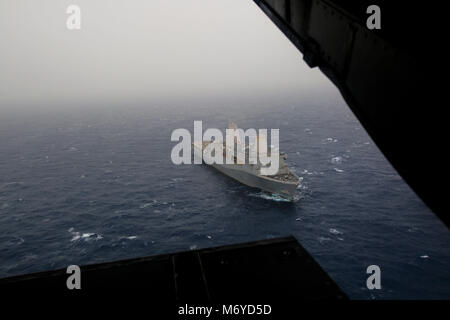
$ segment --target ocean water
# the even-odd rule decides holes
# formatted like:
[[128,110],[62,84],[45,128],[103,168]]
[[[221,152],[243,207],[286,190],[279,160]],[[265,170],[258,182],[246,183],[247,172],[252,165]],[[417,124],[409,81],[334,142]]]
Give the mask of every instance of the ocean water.
[[[121,105],[78,110],[74,108],[65,110],[4,114],[0,116],[0,277],[66,267],[70,264],[87,264],[292,235],[301,243],[349,296],[356,299],[450,299],[450,236],[448,230],[430,211],[397,174],[374,144],[338,94],[317,97],[299,98],[294,102],[225,102],[134,105]],[[193,120],[203,120],[204,128],[225,128],[232,119],[242,128],[280,128],[280,150],[287,152],[289,165],[302,179],[296,202],[289,202],[240,184],[205,165],[174,165],[170,160],[170,152],[175,143],[170,141],[170,133],[177,128],[185,128],[193,132]],[[374,264],[380,266],[382,290],[366,289],[366,267]]]

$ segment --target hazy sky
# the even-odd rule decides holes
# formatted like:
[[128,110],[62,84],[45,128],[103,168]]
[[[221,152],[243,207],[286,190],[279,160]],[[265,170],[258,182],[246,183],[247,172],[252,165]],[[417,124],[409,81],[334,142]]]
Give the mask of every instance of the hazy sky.
[[[12,101],[31,105],[57,101],[84,101],[95,100],[106,101],[167,99],[209,96],[280,94],[307,91],[311,88],[330,85],[328,80],[316,69],[310,69],[302,60],[302,55],[251,0],[38,0],[1,0],[0,8],[0,108],[7,108]],[[81,30],[70,31],[66,27],[67,14],[66,9],[71,3],[81,7]]]

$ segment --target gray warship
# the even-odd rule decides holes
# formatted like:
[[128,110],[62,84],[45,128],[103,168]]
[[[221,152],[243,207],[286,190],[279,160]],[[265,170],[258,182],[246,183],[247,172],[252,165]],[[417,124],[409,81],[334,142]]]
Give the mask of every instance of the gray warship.
[[[238,164],[235,156],[234,163],[228,164],[224,163],[220,164],[215,163],[210,165],[222,173],[248,186],[262,190],[281,197],[287,200],[294,201],[297,188],[300,182],[300,178],[290,170],[286,162],[287,156],[284,152],[279,152],[279,167],[278,172],[274,175],[261,175],[261,169],[262,165],[258,162],[258,164]],[[201,142],[193,142],[192,144],[194,148],[194,156],[198,157],[202,157],[204,149],[210,144],[215,142],[209,141],[203,141]],[[219,144],[223,147],[224,156],[225,158],[226,147],[224,142]],[[248,148],[247,146],[246,151],[248,157]]]

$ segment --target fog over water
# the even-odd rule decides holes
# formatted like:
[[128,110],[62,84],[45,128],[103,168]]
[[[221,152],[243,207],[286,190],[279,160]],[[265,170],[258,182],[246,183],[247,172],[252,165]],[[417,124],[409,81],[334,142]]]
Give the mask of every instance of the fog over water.
[[[184,0],[131,0],[96,0],[44,0],[38,1],[16,0],[5,0],[0,3],[0,35],[2,40],[0,54],[0,111],[8,110],[13,103],[24,108],[74,107],[78,108],[82,105],[161,101],[229,98],[299,94],[331,85],[319,71],[308,68],[302,60],[302,55],[252,1]],[[81,30],[68,30],[66,26],[67,14],[66,9],[69,4],[77,4],[81,10]]]
[[[346,105],[339,92],[319,70],[307,67],[298,51],[252,1],[230,0],[94,0],[1,0],[0,9],[0,277],[61,268],[71,264],[81,265],[293,235],[352,299],[450,298],[450,236],[447,229],[395,172]],[[179,128],[193,130],[194,120],[202,120],[205,128],[225,128],[232,119],[242,128],[280,128],[280,150],[287,153],[289,166],[302,180],[293,203],[241,184],[204,165],[174,165],[170,160],[172,130]],[[380,265],[382,272],[382,291],[369,291],[366,286],[366,267],[373,264]],[[69,31],[66,27],[66,9],[71,3],[81,7],[81,30]]]

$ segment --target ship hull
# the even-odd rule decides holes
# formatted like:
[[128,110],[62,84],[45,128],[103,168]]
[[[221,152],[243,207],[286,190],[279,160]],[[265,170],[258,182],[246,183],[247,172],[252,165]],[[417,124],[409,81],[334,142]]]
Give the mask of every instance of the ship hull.
[[[232,164],[212,164],[211,166],[227,176],[236,180],[243,184],[251,187],[260,189],[267,192],[278,195],[288,200],[294,200],[298,184],[294,182],[285,182],[270,178],[270,177],[254,174],[245,170],[244,165]],[[202,150],[194,145],[194,153],[196,157],[201,157]]]
[[284,198],[289,200],[293,200],[295,195],[298,184],[292,183],[286,183],[272,179],[268,179],[267,177],[256,175],[234,168],[239,166],[237,165],[225,165],[213,164],[211,166],[226,175],[248,186],[260,189],[267,192],[271,193],[276,194]]

